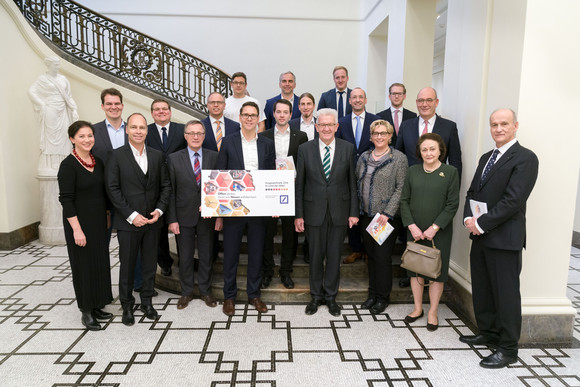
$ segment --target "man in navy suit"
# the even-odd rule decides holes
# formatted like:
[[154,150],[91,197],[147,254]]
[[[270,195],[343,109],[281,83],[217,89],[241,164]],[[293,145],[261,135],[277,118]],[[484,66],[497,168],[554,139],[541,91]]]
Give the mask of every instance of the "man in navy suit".
[[[165,163],[169,155],[186,147],[186,142],[184,136],[184,125],[170,121],[172,115],[170,103],[163,99],[155,99],[151,105],[151,114],[154,122],[148,126],[147,141],[147,145],[162,152]],[[172,272],[173,259],[172,259],[169,251],[168,230],[167,223],[160,228],[160,232],[157,261],[163,275],[170,276]]]
[[[336,134],[336,138],[344,139],[354,145],[355,149],[355,154],[354,163],[356,164],[360,155],[364,152],[371,148],[372,143],[370,140],[370,124],[379,118],[375,115],[365,111],[367,100],[365,90],[357,87],[351,91],[349,100],[353,112],[338,120],[339,125]],[[348,264],[353,262],[362,257],[362,250],[363,250],[360,227],[356,226],[349,229],[349,244],[352,250],[351,255],[343,260],[343,263]]]
[[435,89],[429,87],[425,87],[418,93],[416,102],[419,113],[419,117],[405,121],[401,124],[399,134],[397,139],[396,148],[406,155],[410,166],[420,162],[415,151],[418,140],[421,134],[428,133],[435,133],[441,136],[447,148],[447,154],[445,160],[448,164],[457,168],[460,178],[462,170],[461,151],[457,127],[456,123],[436,115],[436,110],[439,101]]
[[321,95],[318,106],[318,110],[325,108],[329,108],[337,110],[339,119],[352,112],[351,106],[349,102],[351,90],[347,86],[349,78],[348,75],[348,70],[343,66],[336,66],[333,71],[333,77],[335,85],[335,88],[329,90]]
[[223,113],[225,108],[225,98],[219,92],[212,92],[207,99],[207,107],[210,115],[201,121],[205,128],[205,138],[202,147],[209,150],[218,151],[220,150],[223,137],[240,131],[240,124],[225,117]]
[[[476,321],[480,332],[476,335],[461,336],[460,341],[472,345],[490,345],[496,347],[496,352],[482,359],[479,365],[485,368],[502,368],[517,361],[518,345],[521,329],[521,301],[519,276],[522,266],[522,250],[525,246],[526,236],[526,202],[536,182],[539,163],[535,154],[530,150],[521,146],[515,137],[518,126],[515,112],[509,109],[498,109],[490,115],[490,131],[496,147],[481,157],[473,179],[467,192],[464,211],[464,224],[469,231],[472,242],[470,256],[473,302]],[[487,203],[487,212],[478,214],[473,210],[477,204],[471,201]]]
[[[240,250],[244,229],[247,229],[248,257],[247,280],[247,293],[249,301],[260,313],[267,311],[267,307],[260,298],[260,287],[262,272],[262,263],[266,223],[263,217],[224,217],[223,224],[224,248],[224,262],[223,266],[224,282],[224,299],[223,310],[224,314],[231,316],[235,314],[235,299],[238,291],[236,280]],[[241,128],[240,132],[224,137],[218,157],[217,170],[244,170],[275,169],[275,157],[274,142],[267,138],[257,136],[256,125],[260,115],[260,109],[256,103],[250,101],[244,103],[240,110],[240,116]]]
[[290,102],[292,107],[291,112],[291,118],[296,118],[300,116],[300,112],[298,107],[299,101],[299,97],[294,94],[294,90],[296,86],[296,80],[295,75],[290,71],[281,74],[279,80],[279,86],[282,93],[267,100],[264,110],[266,117],[266,121],[265,125],[266,129],[272,128],[275,124],[275,120],[273,115],[274,103],[280,99],[284,99]]
[[[403,108],[403,103],[406,98],[406,89],[403,83],[393,83],[389,88],[389,99],[392,105],[387,109],[376,114],[378,117],[391,123],[395,130],[391,139],[391,145],[395,146],[401,123],[404,121],[417,117],[416,113],[407,109]],[[394,115],[397,119],[392,119]]]
[[311,93],[306,92],[301,95],[299,99],[299,110],[301,114],[299,117],[291,119],[288,123],[291,130],[299,130],[304,132],[307,134],[308,140],[318,138],[318,134],[316,131],[315,126],[316,120],[313,114],[315,107],[315,99]]

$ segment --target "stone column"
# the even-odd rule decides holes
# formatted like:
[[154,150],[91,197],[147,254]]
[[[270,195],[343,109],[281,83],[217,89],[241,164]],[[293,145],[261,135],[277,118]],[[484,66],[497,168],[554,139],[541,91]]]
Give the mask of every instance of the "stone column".
[[37,178],[39,182],[41,206],[41,218],[39,228],[39,242],[46,245],[62,245],[66,244],[63,228],[62,211],[62,207],[58,199],[59,191],[57,178],[55,174],[42,174],[40,170]]

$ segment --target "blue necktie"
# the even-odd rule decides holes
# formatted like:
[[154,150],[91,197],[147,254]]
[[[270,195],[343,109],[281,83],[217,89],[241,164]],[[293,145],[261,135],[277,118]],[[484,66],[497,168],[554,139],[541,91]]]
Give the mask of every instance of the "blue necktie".
[[480,188],[483,183],[489,172],[495,163],[497,157],[499,153],[499,149],[495,149],[492,154],[482,174],[480,182]]
[[166,127],[162,127],[162,146],[164,150],[167,150],[168,140],[167,131]]
[[362,128],[360,120],[360,116],[356,116],[356,121],[357,121],[356,125],[355,136],[356,146],[358,150],[360,142],[360,141],[362,133]]
[[338,110],[338,117],[339,119],[343,117],[344,115],[344,106],[342,96],[344,93],[344,91],[338,91],[339,95]]

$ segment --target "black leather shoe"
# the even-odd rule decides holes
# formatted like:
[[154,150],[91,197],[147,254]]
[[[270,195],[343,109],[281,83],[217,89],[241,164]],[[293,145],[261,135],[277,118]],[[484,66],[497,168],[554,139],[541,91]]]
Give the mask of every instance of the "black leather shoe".
[[480,334],[476,335],[468,335],[460,336],[459,339],[462,342],[471,345],[488,345],[495,346],[495,343],[483,335]]
[[370,309],[376,302],[377,301],[375,297],[369,297],[366,301],[361,304],[361,309]]
[[272,280],[272,275],[264,275],[262,278],[261,284],[261,288],[263,289],[268,288]]
[[322,304],[322,300],[320,300],[312,299],[306,307],[305,312],[308,315],[312,315],[316,313],[318,309],[318,307]]
[[161,274],[165,276],[171,276],[172,274],[172,269],[170,265],[169,267],[163,268],[165,267],[161,267]]
[[383,313],[389,304],[389,301],[387,300],[378,300],[373,306],[369,308],[370,312],[374,315]]
[[334,299],[332,300],[327,300],[327,302],[326,303],[330,314],[334,316],[340,316],[341,312],[341,307],[337,304],[335,300]]
[[439,326],[437,321],[437,324],[435,324],[427,323],[427,327],[426,325],[427,330],[432,332],[437,330]]
[[95,319],[100,320],[107,320],[112,318],[113,316],[113,314],[108,312],[106,312],[98,308],[96,308],[92,310],[92,315]]
[[157,312],[152,305],[141,305],[140,308],[140,310],[144,313],[145,317],[151,320],[154,320],[159,317]]
[[420,318],[424,316],[424,311],[422,310],[420,315],[415,317],[408,315],[404,318],[404,322],[407,323],[412,323],[419,319]]
[[101,330],[101,326],[99,322],[94,318],[91,312],[82,312],[82,316],[81,321],[84,326],[89,330],[94,331]]
[[134,325],[134,318],[133,309],[132,305],[130,306],[123,306],[122,323],[125,325],[130,326]]
[[497,369],[506,367],[507,365],[515,363],[518,359],[515,357],[508,356],[498,351],[488,356],[481,360],[480,366],[484,368]]
[[410,278],[408,277],[404,277],[399,279],[399,287],[403,288],[411,286],[410,285]]
[[288,289],[292,289],[295,287],[295,283],[294,282],[289,274],[285,275],[282,275],[281,277],[281,281],[284,287]]

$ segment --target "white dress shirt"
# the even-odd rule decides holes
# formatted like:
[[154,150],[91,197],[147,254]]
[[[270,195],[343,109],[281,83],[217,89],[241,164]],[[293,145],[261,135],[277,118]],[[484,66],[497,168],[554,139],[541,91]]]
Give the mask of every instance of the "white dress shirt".
[[282,158],[286,158],[288,154],[290,139],[290,129],[288,126],[284,132],[281,132],[276,125],[274,131],[274,136],[276,156],[277,159]]
[[244,161],[244,166],[246,170],[255,170],[259,169],[258,155],[257,144],[257,136],[250,140],[246,140],[243,134],[241,134],[241,142]]
[[311,118],[310,122],[308,123],[305,122],[302,116],[301,115],[300,122],[300,130],[306,133],[308,138],[308,140],[313,140],[315,137],[315,121],[313,115]]
[[[335,147],[336,142],[334,138],[333,140],[328,146],[329,146],[330,162],[331,169],[329,170],[332,170],[333,160],[334,159]],[[323,141],[319,139],[319,147],[321,158],[321,162],[322,160],[323,162],[326,151],[326,145]]]
[[[435,115],[428,120],[427,119],[428,127],[428,133],[432,133],[435,121],[436,121],[436,115]],[[422,134],[425,126],[425,120],[421,117],[419,117],[419,132],[418,130],[419,138]]]

